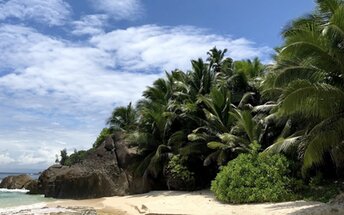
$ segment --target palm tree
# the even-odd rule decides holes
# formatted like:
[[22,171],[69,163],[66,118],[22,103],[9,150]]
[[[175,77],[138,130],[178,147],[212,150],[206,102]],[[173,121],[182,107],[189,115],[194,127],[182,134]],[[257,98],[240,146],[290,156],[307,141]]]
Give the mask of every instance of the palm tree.
[[[222,51],[214,48],[208,53],[209,57],[206,62],[201,59],[191,61],[192,69],[186,73],[176,70],[166,74],[165,78],[158,79],[143,92],[144,99],[138,102],[137,111],[139,117],[137,129],[127,135],[127,140],[137,145],[141,156],[136,168],[141,175],[153,178],[158,181],[162,181],[165,166],[173,154],[180,154],[186,161],[186,165],[194,169],[194,173],[210,180],[217,168],[203,167],[214,163],[223,164],[230,159],[236,157],[239,153],[251,150],[250,146],[252,133],[245,133],[249,125],[256,122],[246,121],[243,128],[239,123],[241,115],[243,121],[250,111],[237,112],[233,110],[251,110],[258,93],[251,92],[247,93],[247,89],[255,89],[255,86],[250,86],[250,80],[255,78],[256,74],[262,73],[251,71],[251,76],[243,72],[239,73],[234,70],[235,63],[229,58],[225,58],[226,50]],[[240,98],[235,106],[231,100],[233,95]],[[215,141],[227,146],[225,147],[214,147]],[[241,92],[238,97],[235,90],[230,91],[231,87]],[[259,60],[255,60],[254,68],[258,68]],[[244,77],[245,81],[241,82],[240,77]],[[248,64],[252,61],[244,61]],[[253,126],[251,130],[257,128]]]
[[118,107],[114,109],[112,113],[110,118],[107,120],[107,124],[109,125],[111,130],[117,130],[126,131],[135,129],[137,125],[137,120],[138,120],[136,111],[134,107],[133,107],[131,103],[129,103],[127,107]]
[[249,111],[240,108],[245,108],[244,104],[247,97],[245,95],[240,103],[243,107],[238,107],[231,103],[231,94],[228,89],[222,88],[214,87],[209,95],[204,96],[200,95],[198,100],[198,104],[202,104],[204,115],[197,115],[199,116],[192,115],[188,117],[193,120],[199,122],[199,127],[194,129],[192,133],[188,135],[188,139],[194,143],[204,144],[214,151],[210,151],[206,156],[204,160],[204,165],[207,166],[215,162],[219,166],[224,164],[229,160],[234,158],[240,153],[253,151],[252,146],[256,147],[259,142],[260,131],[260,127]]
[[305,121],[303,128],[300,128],[283,141],[278,141],[268,150],[277,151],[286,150],[297,145],[299,154],[303,161],[303,166],[304,174],[309,168],[324,164],[326,154],[330,154],[333,162],[338,167],[343,166],[344,154],[344,78],[344,54],[343,50],[344,38],[344,3],[340,0],[317,0],[317,10],[310,15],[296,20],[284,30],[283,35],[285,39],[285,44],[278,50],[277,63],[275,67],[276,75],[274,79],[273,88],[278,89],[282,89],[280,97],[278,114],[288,116],[294,120]]
[[245,73],[247,77],[251,79],[255,79],[262,76],[263,75],[265,70],[265,66],[261,63],[259,59],[257,57],[253,59],[253,61],[249,59],[248,60],[236,61],[234,65],[236,71]]
[[212,70],[215,75],[216,83],[219,86],[225,86],[227,81],[228,77],[232,76],[234,72],[233,69],[233,59],[232,59],[228,57],[225,58],[225,54],[227,51],[227,49],[221,50],[219,50],[215,47],[208,52],[207,53],[208,55],[207,62],[209,62],[209,69]]

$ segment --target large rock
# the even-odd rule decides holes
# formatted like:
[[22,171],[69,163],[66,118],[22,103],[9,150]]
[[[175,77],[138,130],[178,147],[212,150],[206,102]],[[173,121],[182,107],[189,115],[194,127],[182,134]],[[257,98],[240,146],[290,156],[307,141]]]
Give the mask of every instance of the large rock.
[[70,198],[77,199],[94,198],[119,195],[119,196],[134,193],[140,193],[150,191],[149,186],[143,178],[133,177],[131,173],[127,168],[132,160],[134,156],[133,152],[128,149],[123,141],[118,140],[114,143],[113,138],[109,137],[97,148],[89,152],[84,160],[80,163],[71,166],[53,165],[43,172],[39,178],[35,189],[47,197],[62,198]]
[[42,172],[37,182],[34,186],[32,186],[29,193],[32,194],[45,194],[48,190],[49,183],[50,183],[54,180],[55,180],[57,175],[63,172],[63,170],[67,169],[68,168],[67,166],[63,166],[59,164],[57,164],[50,166],[48,169]]
[[339,205],[344,205],[344,193],[341,193],[339,194],[328,203],[332,204]]
[[32,180],[30,181],[25,185],[25,189],[29,190],[29,193],[32,194],[42,194],[43,192],[40,188],[38,182],[38,180]]
[[25,174],[20,174],[22,175],[14,176],[9,176],[3,179],[0,184],[0,188],[13,189],[25,189],[27,186],[32,180],[32,179],[29,175]]

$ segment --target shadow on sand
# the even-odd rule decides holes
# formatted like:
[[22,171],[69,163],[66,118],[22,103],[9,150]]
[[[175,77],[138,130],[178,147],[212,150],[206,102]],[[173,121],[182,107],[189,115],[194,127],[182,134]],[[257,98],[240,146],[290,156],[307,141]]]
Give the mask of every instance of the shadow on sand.
[[296,211],[287,214],[290,215],[344,215],[344,206],[325,204],[326,203],[312,202],[307,202],[301,201],[299,202],[288,202],[288,203],[269,206],[269,209],[274,210],[278,210],[298,207],[302,207],[302,208]]

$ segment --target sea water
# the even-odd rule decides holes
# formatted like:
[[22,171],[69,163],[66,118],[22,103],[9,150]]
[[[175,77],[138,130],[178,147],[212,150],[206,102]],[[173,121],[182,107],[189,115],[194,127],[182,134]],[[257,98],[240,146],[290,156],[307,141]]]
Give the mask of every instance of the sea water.
[[[30,205],[48,201],[50,200],[46,198],[45,199],[43,195],[31,195],[25,194],[29,191],[28,190],[20,189],[15,190],[5,189],[0,188],[0,209],[9,208],[26,205]],[[13,176],[21,174],[19,173],[0,173],[0,181],[4,178],[8,176]],[[31,174],[30,174],[33,179],[37,179],[39,175]],[[0,210],[0,215],[2,211],[3,210]]]

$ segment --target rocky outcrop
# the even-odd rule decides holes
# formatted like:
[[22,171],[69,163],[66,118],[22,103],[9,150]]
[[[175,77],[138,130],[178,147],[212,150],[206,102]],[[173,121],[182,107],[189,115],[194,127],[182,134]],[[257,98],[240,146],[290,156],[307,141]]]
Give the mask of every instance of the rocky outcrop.
[[39,178],[36,186],[32,186],[35,188],[35,192],[29,192],[32,193],[42,193],[47,197],[80,199],[104,197],[109,196],[119,196],[127,194],[147,192],[150,190],[149,183],[141,177],[133,177],[133,174],[128,169],[129,165],[135,157],[135,153],[127,148],[125,142],[120,139],[113,141],[113,138],[109,137],[97,148],[89,151],[85,159],[80,163],[71,166],[53,165],[43,172]]
[[25,189],[29,190],[29,193],[32,194],[41,194],[43,193],[41,189],[40,191],[38,184],[38,180],[33,180],[29,181],[25,186]]
[[341,193],[339,194],[328,203],[332,204],[339,205],[344,205],[344,193]]
[[20,174],[22,175],[14,176],[9,176],[3,179],[0,184],[0,188],[13,189],[26,189],[27,187],[33,180],[29,175],[25,174]]

